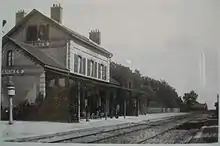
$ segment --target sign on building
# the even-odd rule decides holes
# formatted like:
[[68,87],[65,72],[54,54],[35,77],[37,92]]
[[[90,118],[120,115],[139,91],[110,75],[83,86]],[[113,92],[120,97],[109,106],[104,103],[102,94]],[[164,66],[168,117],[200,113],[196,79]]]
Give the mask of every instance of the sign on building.
[[10,76],[13,76],[20,75],[24,74],[24,70],[22,69],[2,69],[1,73],[2,73],[3,76],[8,76],[6,75]]

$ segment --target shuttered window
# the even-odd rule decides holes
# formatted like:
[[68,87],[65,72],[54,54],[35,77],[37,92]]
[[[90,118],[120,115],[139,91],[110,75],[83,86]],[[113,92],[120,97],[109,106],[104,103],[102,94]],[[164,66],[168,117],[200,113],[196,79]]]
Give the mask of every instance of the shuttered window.
[[14,54],[12,50],[9,50],[7,53],[7,66],[12,66],[14,63]]
[[36,25],[32,25],[27,27],[26,37],[26,41],[36,41],[38,36],[38,30]]
[[46,26],[44,25],[40,25],[38,31],[38,39],[43,40],[47,39],[46,38]]
[[90,61],[91,60],[87,59],[87,76],[90,76]]
[[49,40],[49,27],[50,29],[49,24],[46,25],[45,36],[45,40]]
[[94,77],[94,61],[92,60],[90,60],[90,76]]
[[76,54],[74,54],[74,72],[77,72],[78,70],[78,55]]
[[104,66],[105,65],[101,64],[101,79],[104,79]]
[[98,79],[102,78],[101,77],[101,64],[98,64]]
[[83,64],[82,60],[82,57],[78,55],[78,73],[82,73],[82,68],[83,70],[82,66]]
[[94,77],[97,78],[97,62],[95,62],[94,69]]
[[104,66],[103,73],[103,79],[106,80],[107,76],[107,68],[108,67]]
[[83,72],[82,72],[85,76],[86,72],[86,58],[83,58]]

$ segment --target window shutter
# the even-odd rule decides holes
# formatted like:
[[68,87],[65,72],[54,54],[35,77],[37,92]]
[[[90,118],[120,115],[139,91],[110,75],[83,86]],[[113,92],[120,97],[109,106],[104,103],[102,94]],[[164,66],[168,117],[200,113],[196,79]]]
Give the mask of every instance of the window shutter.
[[98,64],[98,77],[100,80],[101,76],[101,64]]
[[12,57],[11,55],[12,59],[11,57],[12,64],[13,66],[15,62],[14,61],[15,55],[13,50],[12,52]]
[[93,67],[92,73],[92,77],[95,77],[95,62],[93,62],[93,64],[92,69]]
[[48,40],[49,40],[49,27],[50,29],[49,24],[46,25],[45,35],[45,39]]
[[78,56],[79,62],[80,60],[79,65],[79,72],[82,73],[83,73],[83,65],[82,67],[83,63],[83,58],[80,56]]
[[104,69],[103,73],[103,77],[105,78],[102,79],[106,80],[106,75],[107,67],[105,65],[103,71]]
[[10,50],[8,51],[7,52],[7,66],[12,66],[14,63],[14,54],[12,53],[15,53],[11,50]]
[[83,73],[85,76],[86,70],[86,58],[83,58]]
[[45,38],[46,30],[46,26],[44,25],[40,25],[39,27],[38,34],[38,38],[41,40],[45,40],[46,36]]
[[105,65],[101,64],[101,75],[102,77],[100,78],[104,79],[104,66]]
[[97,78],[97,62],[95,62],[94,71],[94,77]]
[[90,61],[91,60],[87,59],[87,76],[90,76]]
[[77,72],[78,70],[78,55],[76,54],[74,54],[74,72]]
[[91,76],[94,77],[94,62],[95,61],[91,60],[91,67],[90,68],[91,72]]

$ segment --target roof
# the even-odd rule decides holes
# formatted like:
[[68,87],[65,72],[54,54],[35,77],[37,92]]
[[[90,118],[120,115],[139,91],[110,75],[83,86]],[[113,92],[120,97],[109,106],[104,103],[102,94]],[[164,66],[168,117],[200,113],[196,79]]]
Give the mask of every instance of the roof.
[[61,64],[57,62],[52,58],[46,54],[42,51],[41,50],[40,48],[34,47],[31,45],[21,42],[19,42],[13,39],[8,37],[7,40],[8,40],[18,47],[20,49],[26,53],[32,55],[30,56],[41,63],[41,64],[60,69],[67,70],[64,65]]
[[7,36],[10,37],[14,32],[15,31],[21,27],[19,26],[21,26],[27,21],[34,15],[38,13],[39,14],[45,18],[49,21],[51,22],[64,31],[72,37],[81,41],[88,45],[89,45],[94,48],[101,52],[106,54],[108,57],[112,57],[113,55],[113,54],[105,49],[94,42],[92,41],[88,38],[70,29],[60,23],[59,23],[56,21],[48,17],[37,10],[35,9],[34,9],[29,13],[20,21],[3,37]]
[[120,85],[120,84],[117,80],[112,77],[110,77],[110,83],[116,85]]
[[207,104],[196,103],[192,105],[192,108],[203,108],[207,107]]

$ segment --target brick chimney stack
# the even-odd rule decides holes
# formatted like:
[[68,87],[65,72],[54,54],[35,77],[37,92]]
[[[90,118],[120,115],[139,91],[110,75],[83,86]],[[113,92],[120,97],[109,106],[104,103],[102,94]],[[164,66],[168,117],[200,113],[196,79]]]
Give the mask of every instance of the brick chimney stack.
[[89,39],[96,43],[96,44],[100,45],[101,43],[101,34],[99,30],[95,29],[96,30],[91,30],[89,34]]
[[63,9],[60,4],[53,4],[53,6],[51,8],[51,18],[56,21],[60,23],[62,23],[62,13]]
[[24,10],[20,10],[16,12],[16,21],[15,19],[16,25],[19,21],[20,23],[20,20],[24,18],[26,14]]

